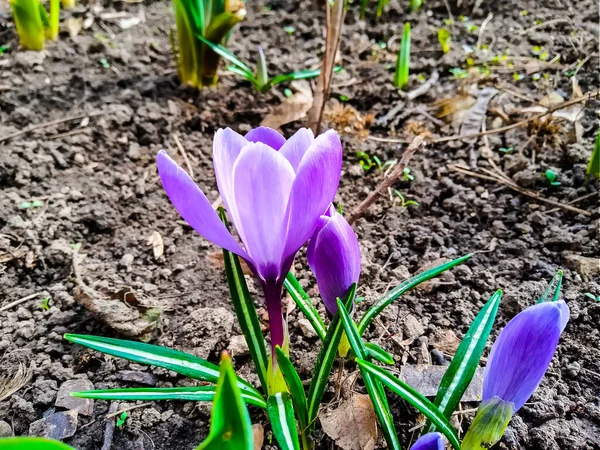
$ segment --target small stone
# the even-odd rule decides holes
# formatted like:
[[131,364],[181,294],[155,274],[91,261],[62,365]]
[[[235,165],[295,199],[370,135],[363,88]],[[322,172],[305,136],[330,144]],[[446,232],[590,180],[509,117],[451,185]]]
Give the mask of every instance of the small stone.
[[[423,395],[427,397],[434,397],[437,393],[438,387],[447,368],[443,366],[431,365],[406,365],[401,368],[400,378]],[[482,397],[484,368],[477,368],[472,380],[463,396],[462,401],[480,401]]]
[[74,410],[67,411],[55,413],[34,422],[29,425],[29,436],[43,437],[51,439],[60,440],[73,436],[76,432],[78,421],[78,413]]
[[28,51],[20,51],[15,53],[15,62],[19,65],[26,68],[31,68],[37,65],[41,65],[46,57],[46,52]]
[[231,338],[228,347],[229,352],[232,357],[249,354],[249,348],[245,339],[244,335],[236,335]]
[[8,437],[12,436],[12,429],[10,425],[6,422],[0,420],[0,437]]
[[576,271],[582,278],[585,281],[591,281],[596,276],[600,275],[600,261],[596,258],[583,256],[575,254],[565,254],[564,257],[565,265],[571,269]]
[[125,268],[129,271],[134,260],[134,256],[131,254],[127,253],[122,256],[122,257],[119,263],[119,265]]
[[17,310],[17,318],[21,320],[25,320],[33,318],[32,317],[32,313],[28,309],[23,307],[19,307]]
[[130,143],[129,148],[127,154],[128,158],[132,160],[137,160],[141,157],[140,146],[138,143],[132,142],[134,143]]
[[581,365],[577,362],[572,362],[566,366],[566,368],[568,375],[574,378],[576,378],[579,374],[581,370]]
[[90,399],[72,397],[70,392],[77,392],[94,389],[93,383],[88,380],[80,379],[75,380],[69,380],[64,382],[59,388],[55,405],[61,407],[78,411],[81,415],[90,416],[93,414],[94,406],[94,401]]
[[151,373],[150,372],[133,370],[123,370],[117,373],[117,378],[124,381],[129,381],[150,386],[155,386],[158,381],[158,377]]
[[83,164],[85,163],[85,159],[84,155],[83,155],[79,153],[75,153],[73,157],[74,161],[79,164]]
[[304,336],[308,338],[313,338],[317,336],[317,334],[312,326],[312,325],[309,320],[305,318],[302,318],[298,320],[297,324]]
[[448,364],[444,355],[441,351],[437,349],[433,349],[430,353],[431,353],[431,357],[433,364],[444,366]]
[[403,329],[405,337],[409,339],[416,339],[424,334],[424,327],[415,316],[409,314],[404,321],[404,325]]
[[69,195],[70,199],[76,201],[81,200],[86,197],[84,195],[81,191],[75,189],[71,189],[69,192]]

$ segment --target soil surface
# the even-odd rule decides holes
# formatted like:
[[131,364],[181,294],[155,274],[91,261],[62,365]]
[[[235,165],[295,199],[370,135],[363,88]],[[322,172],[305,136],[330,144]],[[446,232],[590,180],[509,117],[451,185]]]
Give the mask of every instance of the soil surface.
[[[95,388],[191,385],[195,383],[167,371],[144,367],[78,347],[63,340],[64,332],[139,339],[189,352],[217,363],[221,350],[231,350],[239,374],[257,384],[234,317],[218,249],[199,236],[177,215],[160,186],[154,161],[155,152],[164,147],[186,168],[175,135],[185,150],[196,181],[212,202],[218,195],[211,162],[211,141],[216,129],[228,126],[242,133],[251,129],[285,99],[283,86],[259,95],[248,82],[224,73],[217,87],[196,91],[179,87],[167,32],[173,23],[168,2],[104,2],[80,5],[62,16],[95,20],[72,39],[66,34],[40,54],[20,51],[7,4],[0,5],[0,42],[10,46],[0,58],[0,307],[27,296],[32,298],[0,313],[0,380],[24,378],[13,393],[0,381],[0,431],[26,436],[32,423],[66,408],[55,403],[61,387],[69,380],[89,380]],[[569,109],[571,115],[541,119],[503,133],[427,145],[409,164],[414,180],[399,181],[396,189],[419,206],[403,206],[397,194],[381,200],[354,224],[364,253],[357,311],[362,311],[384,292],[426,266],[473,252],[475,257],[435,281],[409,293],[390,306],[366,334],[395,356],[397,371],[404,364],[442,364],[452,356],[452,343],[465,333],[478,310],[498,287],[505,291],[493,336],[521,309],[535,302],[558,267],[565,268],[563,295],[572,312],[551,367],[538,390],[513,419],[498,449],[600,449],[600,303],[584,293],[600,296],[597,184],[584,176],[597,130],[599,101],[592,100]],[[598,19],[596,2],[528,1],[450,2],[454,23],[444,25],[450,15],[443,1],[427,1],[418,12],[407,14],[407,2],[390,1],[382,20],[375,20],[375,2],[370,2],[367,20],[359,20],[357,3],[350,5],[340,52],[343,71],[335,75],[327,119],[342,135],[345,154],[341,186],[336,200],[349,212],[382,180],[386,167],[363,170],[356,152],[377,156],[382,163],[398,159],[405,144],[366,139],[365,122],[371,121],[370,135],[408,141],[423,131],[433,138],[457,134],[456,124],[469,123],[457,111],[496,89],[486,111],[486,130],[511,124],[549,103],[570,99],[598,88]],[[272,74],[318,66],[323,49],[324,16],[310,0],[248,3],[248,16],[234,34],[229,48],[245,61],[254,61],[256,44],[264,45]],[[154,402],[131,411],[123,426],[115,431],[111,449],[193,449],[207,434],[211,405],[189,402]],[[417,88],[437,70],[441,76],[423,95],[411,100],[391,86],[396,54],[404,21],[413,24],[410,90]],[[109,402],[96,401],[88,411],[80,411],[76,433],[64,441],[80,450],[102,449]],[[300,326],[302,317],[296,308],[289,313],[292,354],[303,380],[309,380],[319,346],[318,339]],[[504,184],[455,171],[456,164],[480,174],[497,166],[517,185],[563,205],[585,196],[573,204],[588,214],[571,211],[522,195]],[[404,447],[416,440],[415,411],[390,394],[390,402]],[[296,274],[313,298],[319,293],[302,254],[295,263]],[[445,25],[452,31],[452,51],[441,54],[436,31]],[[266,449],[275,449],[263,414],[252,409],[253,422],[266,425]],[[434,102],[450,98],[442,109],[455,124],[437,120]],[[114,14],[143,19],[133,27],[122,28]],[[327,435],[316,435],[318,450],[337,448]],[[550,168],[561,184],[553,187],[542,174]],[[70,117],[76,118],[38,129],[36,123]],[[334,378],[325,399],[337,406]],[[304,122],[300,121],[282,127],[287,137]],[[101,302],[93,302],[88,289],[103,293]],[[4,137],[33,126],[30,131],[8,139]],[[461,419],[465,427],[474,415],[466,413]],[[478,50],[466,60],[465,49]],[[357,369],[347,362],[347,375]],[[129,406],[121,401],[111,411]],[[251,283],[258,305],[261,298]],[[359,382],[352,389],[364,393]]]

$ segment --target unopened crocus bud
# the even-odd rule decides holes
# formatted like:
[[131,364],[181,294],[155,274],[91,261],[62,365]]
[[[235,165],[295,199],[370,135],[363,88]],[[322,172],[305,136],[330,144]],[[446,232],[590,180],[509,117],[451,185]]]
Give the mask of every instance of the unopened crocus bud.
[[502,331],[493,345],[484,374],[484,384],[482,401],[475,418],[462,443],[462,450],[476,450],[487,449],[500,440],[512,416],[519,410],[538,387],[555,353],[560,336],[569,319],[569,309],[564,301],[540,303],[527,308],[512,319]]
[[444,440],[441,434],[437,432],[432,432],[426,434],[422,436],[411,446],[410,450],[444,450],[445,446]]
[[322,216],[319,224],[310,241],[307,251],[307,257],[309,265],[316,278],[323,301],[329,313],[334,316],[337,312],[336,298],[343,298],[352,285],[358,282],[360,272],[361,260],[360,249],[357,237],[349,223],[331,205],[326,214]]

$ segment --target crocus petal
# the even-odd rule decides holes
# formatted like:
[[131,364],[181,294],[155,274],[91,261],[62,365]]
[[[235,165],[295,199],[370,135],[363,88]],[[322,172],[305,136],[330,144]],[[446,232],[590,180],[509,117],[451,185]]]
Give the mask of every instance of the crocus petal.
[[294,172],[290,164],[284,156],[263,143],[252,143],[243,148],[235,164],[233,174],[235,198],[238,212],[238,219],[234,218],[234,222],[247,251],[254,262],[258,274],[265,280],[279,277],[283,258],[286,209],[294,178]]
[[565,301],[562,301],[562,300],[555,303],[558,305],[561,311],[561,333],[563,332],[566,327],[567,324],[570,317],[570,311],[568,306]]
[[333,315],[337,312],[336,298],[342,298],[346,293],[353,283],[357,283],[360,273],[361,258],[358,240],[353,230],[346,220],[336,211],[331,218],[327,218],[327,223],[312,236],[307,257],[311,269],[315,275],[322,299],[329,313]]
[[157,154],[157,164],[160,177],[164,188],[173,205],[182,217],[201,235],[215,244],[237,254],[245,259],[249,259],[248,255],[234,239],[221,221],[204,194],[184,170],[172,160],[166,152],[162,150]]
[[227,210],[232,218],[236,214],[235,207],[236,207],[233,194],[233,166],[243,147],[249,143],[244,137],[229,128],[217,130],[214,137],[213,146],[213,162],[215,174],[220,195]]
[[476,415],[461,444],[461,450],[484,450],[493,447],[502,437],[514,412],[513,403],[504,401],[497,397],[494,397],[488,400],[482,401],[477,411]]
[[441,434],[436,432],[431,432],[433,433],[428,433],[422,436],[411,446],[411,450],[444,450],[445,447],[444,440]]
[[286,256],[295,254],[298,250],[309,238],[312,234],[320,217],[326,210],[335,197],[341,174],[342,156],[342,147],[338,136],[335,131],[331,130],[315,138],[299,165],[293,185],[288,208],[288,227],[285,251]]
[[251,142],[259,142],[263,143],[276,150],[280,149],[286,141],[284,137],[277,131],[267,127],[261,126],[260,127],[250,130],[245,136],[246,139]]
[[305,128],[301,128],[283,144],[279,151],[286,157],[293,167],[294,171],[297,171],[301,161],[314,140],[314,136],[312,130]]
[[554,355],[565,321],[565,305],[560,305],[561,302],[547,302],[534,305],[524,310],[512,319],[501,332],[492,348],[484,374],[483,401],[489,400],[496,396],[506,402],[514,403],[514,412],[519,410],[539,385]]

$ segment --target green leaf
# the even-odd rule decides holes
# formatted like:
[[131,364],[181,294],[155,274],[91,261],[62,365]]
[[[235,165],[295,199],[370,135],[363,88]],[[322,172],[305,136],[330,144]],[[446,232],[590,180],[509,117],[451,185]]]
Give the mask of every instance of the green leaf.
[[254,79],[254,75],[251,69],[231,52],[226,48],[220,44],[212,42],[203,36],[198,34],[196,37],[216,53],[232,64],[240,69],[246,75],[242,75],[249,79],[251,78]]
[[61,442],[42,438],[30,437],[12,437],[10,438],[0,438],[0,448],[3,450],[74,450],[73,448]]
[[442,49],[443,53],[447,53],[450,51],[451,43],[451,34],[449,30],[445,28],[441,28],[439,29],[438,30],[438,40]]
[[455,430],[444,416],[435,405],[410,386],[400,380],[387,371],[373,364],[358,358],[357,360],[359,367],[363,368],[379,380],[390,389],[412,405],[430,420],[437,427],[440,432],[444,434],[451,444],[456,450],[460,450],[460,442]]
[[207,439],[195,450],[254,450],[254,441],[250,416],[242,398],[235,373],[228,355],[224,353],[221,359],[220,376],[217,384],[216,393],[212,409],[210,430]]
[[324,341],[326,335],[327,329],[323,321],[318,312],[311,302],[309,297],[304,290],[298,281],[290,271],[285,278],[284,285],[285,287],[296,304],[303,313],[309,322],[310,322],[321,341]]
[[393,357],[386,351],[378,345],[374,343],[370,342],[366,342],[365,347],[366,353],[372,358],[381,362],[385,364],[392,365],[396,364]]
[[600,129],[597,133],[596,140],[592,154],[586,170],[586,177],[592,175],[599,179],[600,179]]
[[[368,394],[372,402],[387,443],[389,448],[393,450],[400,450],[401,448],[393,422],[393,418],[391,414],[385,393],[379,381],[375,379],[371,374],[361,367],[360,368],[362,377]],[[343,304],[338,299],[338,313],[340,317],[351,347],[358,359],[366,361],[369,357],[369,353],[354,323]]]
[[117,418],[116,423],[115,422],[116,427],[121,428],[124,424],[128,416],[128,415],[127,411],[123,411],[119,417]]
[[290,393],[300,424],[302,430],[306,429],[308,422],[308,409],[306,396],[302,382],[295,368],[283,350],[278,345],[276,348],[276,357],[279,367],[283,374],[284,379],[289,389]]
[[273,432],[281,450],[300,450],[298,435],[294,413],[293,403],[289,394],[280,392],[268,397],[267,404],[267,411]]
[[[216,386],[212,385],[207,386],[164,388],[132,388],[97,390],[91,390],[71,393],[71,396],[81,398],[88,398],[102,400],[116,400],[131,401],[135,400],[146,401],[174,400],[197,401],[213,401],[216,391]],[[241,395],[245,402],[262,408],[266,408],[266,402],[262,396],[242,390]]]
[[[191,378],[216,383],[219,378],[219,367],[205,360],[183,352],[159,346],[132,341],[94,336],[71,334],[65,334],[64,338],[69,341],[110,355],[133,361],[137,363],[161,367]],[[261,397],[261,395],[255,388],[246,381],[238,378],[238,384],[240,389],[252,395]]]
[[428,280],[464,262],[470,258],[473,254],[468,254],[461,257],[420,273],[405,281],[390,291],[369,308],[361,319],[358,324],[358,329],[361,335],[363,334],[373,319],[378,315],[390,304],[401,295],[423,282]]
[[[331,322],[316,361],[315,368],[311,381],[307,400],[308,404],[308,416],[309,430],[314,429],[314,427],[322,397],[328,382],[330,373],[336,356],[339,344],[343,331],[343,326],[338,312],[334,317]],[[349,308],[352,303],[356,290],[356,283],[354,283],[344,297],[343,303]]]
[[479,312],[462,340],[452,361],[441,381],[434,403],[445,417],[449,418],[456,409],[463,395],[470,383],[477,368],[493,325],[502,296],[502,290],[497,290]]
[[394,86],[400,89],[404,89],[408,84],[410,57],[410,44],[411,34],[410,23],[406,22],[404,26],[403,35],[400,50],[398,54],[397,61],[396,70],[394,78]]
[[563,270],[559,269],[555,274],[542,294],[536,303],[540,303],[550,301],[559,301],[562,286]]
[[268,86],[273,86],[281,83],[294,80],[314,78],[320,75],[320,69],[313,70],[304,70],[291,73],[287,74],[281,74],[276,76],[268,82]]
[[233,65],[229,65],[231,66],[227,66],[227,70],[235,74],[239,75],[249,81],[258,89],[260,89],[258,82],[254,76],[255,75],[249,74],[238,67]]

